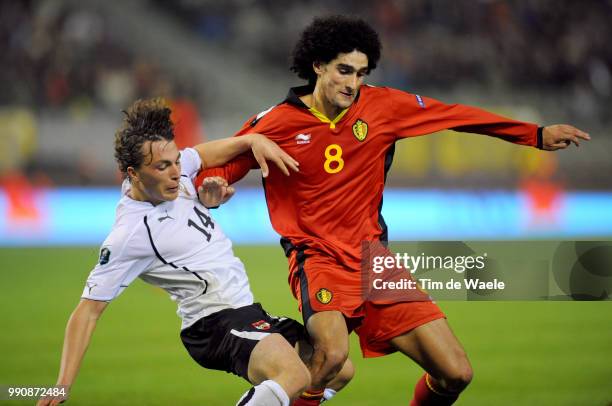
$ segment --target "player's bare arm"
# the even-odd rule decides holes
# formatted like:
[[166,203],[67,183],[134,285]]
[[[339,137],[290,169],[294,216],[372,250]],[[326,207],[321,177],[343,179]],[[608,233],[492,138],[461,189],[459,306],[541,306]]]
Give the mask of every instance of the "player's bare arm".
[[[65,385],[70,388],[74,382],[87,349],[98,320],[108,304],[107,302],[86,299],[82,299],[76,307],[71,316],[67,324],[64,341],[61,359],[60,369],[57,381],[57,385]],[[56,405],[64,401],[61,399],[42,399],[38,401],[37,406]]]
[[202,168],[210,168],[223,165],[242,153],[252,150],[254,157],[261,168],[263,176],[267,177],[269,170],[268,171],[267,161],[273,161],[285,175],[289,176],[289,169],[298,172],[299,163],[280,148],[277,144],[260,134],[247,134],[243,136],[227,138],[197,145],[194,147],[198,152],[202,161]]
[[542,148],[545,150],[553,151],[567,148],[572,142],[577,148],[580,144],[580,140],[585,140],[587,141],[591,139],[590,135],[570,125],[562,124],[552,125],[545,127],[542,132]]

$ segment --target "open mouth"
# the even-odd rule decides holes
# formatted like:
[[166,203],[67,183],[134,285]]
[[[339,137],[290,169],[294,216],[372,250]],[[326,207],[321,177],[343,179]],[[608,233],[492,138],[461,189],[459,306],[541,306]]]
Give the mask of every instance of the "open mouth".
[[352,93],[340,92],[342,95],[348,98],[352,98],[353,97]]

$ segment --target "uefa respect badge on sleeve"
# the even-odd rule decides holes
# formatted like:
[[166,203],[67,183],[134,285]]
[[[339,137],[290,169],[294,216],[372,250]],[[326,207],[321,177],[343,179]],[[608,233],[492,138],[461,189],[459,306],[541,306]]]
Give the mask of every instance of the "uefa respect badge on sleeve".
[[392,242],[386,245],[378,241],[362,243],[362,299],[377,302],[389,302],[435,300],[499,301],[570,300],[610,300],[612,292],[612,241],[454,241]]

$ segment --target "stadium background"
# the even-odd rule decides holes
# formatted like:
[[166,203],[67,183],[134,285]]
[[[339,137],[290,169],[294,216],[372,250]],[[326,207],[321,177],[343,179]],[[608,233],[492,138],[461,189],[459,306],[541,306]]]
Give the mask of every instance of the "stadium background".
[[[246,118],[282,100],[288,88],[299,83],[288,70],[288,56],[300,30],[317,14],[349,13],[363,16],[379,30],[384,47],[382,61],[367,82],[396,87],[449,102],[473,104],[513,117],[545,124],[568,122],[591,133],[594,141],[554,154],[514,146],[485,137],[457,133],[431,135],[398,143],[383,208],[392,240],[531,239],[612,239],[612,94],[611,1],[390,1],[186,1],[139,0],[125,1],[0,1],[0,287],[1,353],[0,385],[52,384],[56,376],[65,322],[97,257],[97,247],[111,227],[120,180],[112,156],[112,136],[121,119],[120,111],[138,97],[163,96],[172,101],[178,125],[177,135],[182,145],[231,135]],[[474,364],[475,380],[458,404],[605,405],[612,401],[609,379],[612,374],[612,309],[607,302],[449,302],[442,305]],[[164,293],[137,281],[102,317],[73,394],[71,404],[231,404],[248,385],[235,377],[198,368],[180,345],[174,305]],[[286,286],[286,264],[269,223],[257,172],[242,181],[232,202],[215,213],[247,267],[255,294],[272,312],[300,317]],[[404,405],[421,371],[409,361],[398,356],[362,361],[353,339],[351,354],[358,368],[354,382],[332,402],[339,405]]]

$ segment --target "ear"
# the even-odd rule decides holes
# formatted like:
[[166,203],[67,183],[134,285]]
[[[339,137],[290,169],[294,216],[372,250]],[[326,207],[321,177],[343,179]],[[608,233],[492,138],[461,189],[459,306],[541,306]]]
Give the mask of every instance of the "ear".
[[131,182],[133,180],[138,180],[138,174],[136,170],[132,167],[131,166],[127,168],[127,174]]
[[321,75],[324,71],[325,65],[319,61],[315,61],[314,63],[313,61],[313,68],[314,72],[318,75]]

